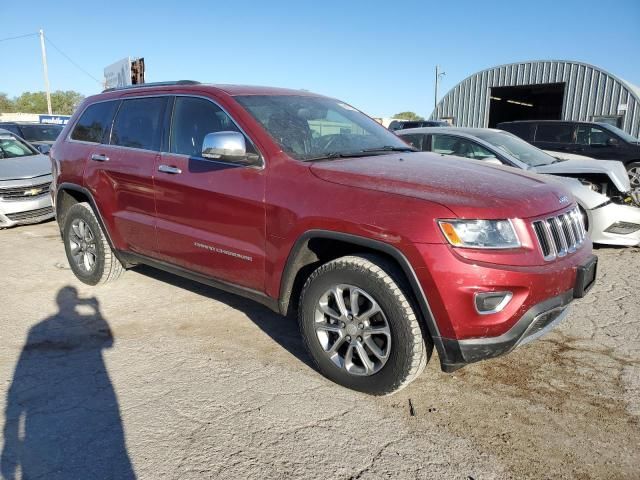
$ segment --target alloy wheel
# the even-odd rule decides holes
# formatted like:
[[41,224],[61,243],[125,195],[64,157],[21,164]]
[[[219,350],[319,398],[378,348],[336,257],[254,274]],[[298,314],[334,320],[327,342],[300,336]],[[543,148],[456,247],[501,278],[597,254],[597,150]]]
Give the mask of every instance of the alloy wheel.
[[321,296],[316,306],[314,327],[317,338],[325,353],[334,364],[352,375],[367,376],[377,373],[387,362],[391,349],[391,333],[387,319],[379,304],[365,290],[352,285],[340,284],[333,286]]
[[88,274],[92,273],[96,267],[97,254],[96,245],[96,239],[94,234],[90,227],[84,220],[77,218],[72,221],[68,242],[69,242],[70,252],[73,259],[81,271]]
[[636,167],[631,167],[628,171],[629,180],[630,180],[631,187],[633,190],[640,189],[640,167],[638,166],[634,166]]

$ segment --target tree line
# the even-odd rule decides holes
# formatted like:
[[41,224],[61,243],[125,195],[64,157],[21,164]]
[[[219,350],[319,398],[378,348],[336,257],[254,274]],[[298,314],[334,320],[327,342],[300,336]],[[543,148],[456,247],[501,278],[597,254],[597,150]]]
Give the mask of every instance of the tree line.
[[[19,97],[9,98],[7,94],[0,92],[0,113],[13,113],[17,112],[24,113],[30,113],[47,114],[47,106],[46,95],[44,91],[36,92],[23,92]],[[78,105],[85,97],[78,92],[72,90],[64,91],[59,90],[51,93],[52,114],[66,115],[70,115]]]

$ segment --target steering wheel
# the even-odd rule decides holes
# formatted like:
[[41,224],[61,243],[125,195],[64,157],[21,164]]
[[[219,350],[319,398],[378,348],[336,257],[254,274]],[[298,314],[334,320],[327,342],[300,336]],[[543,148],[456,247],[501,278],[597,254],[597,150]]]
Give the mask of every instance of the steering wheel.
[[324,145],[319,145],[321,152],[327,153],[338,150],[343,149],[348,146],[348,141],[345,135],[337,134],[332,134],[321,137],[319,140],[321,142],[325,139]]

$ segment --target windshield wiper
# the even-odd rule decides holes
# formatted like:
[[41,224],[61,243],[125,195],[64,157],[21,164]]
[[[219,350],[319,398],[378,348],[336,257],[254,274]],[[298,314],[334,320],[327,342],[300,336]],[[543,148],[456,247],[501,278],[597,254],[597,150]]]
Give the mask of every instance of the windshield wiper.
[[302,159],[305,162],[315,161],[330,160],[338,158],[347,158],[362,157],[372,153],[399,152],[416,152],[418,150],[408,146],[406,147],[383,146],[381,147],[365,149],[353,152],[330,152],[324,155]]
[[365,149],[360,152],[388,152],[386,151],[393,152],[417,152],[417,149],[409,146],[403,147],[391,146],[387,145],[385,146]]

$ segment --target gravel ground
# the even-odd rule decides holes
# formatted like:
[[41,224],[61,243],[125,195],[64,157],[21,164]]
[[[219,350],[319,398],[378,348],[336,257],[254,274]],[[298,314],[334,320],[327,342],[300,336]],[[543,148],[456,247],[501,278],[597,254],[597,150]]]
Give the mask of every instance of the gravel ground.
[[278,316],[258,304],[147,268],[137,268],[112,285],[94,288],[77,282],[68,267],[55,222],[0,231],[0,261],[3,285],[0,295],[0,417],[3,478],[55,479],[142,478],[150,479],[233,478],[277,479],[288,478],[455,478],[459,479],[524,478],[640,478],[640,249],[600,248],[599,282],[585,299],[575,304],[567,320],[547,336],[502,358],[466,367],[452,375],[441,373],[435,357],[418,380],[393,397],[373,398],[338,387],[321,377],[309,364],[294,322]]

